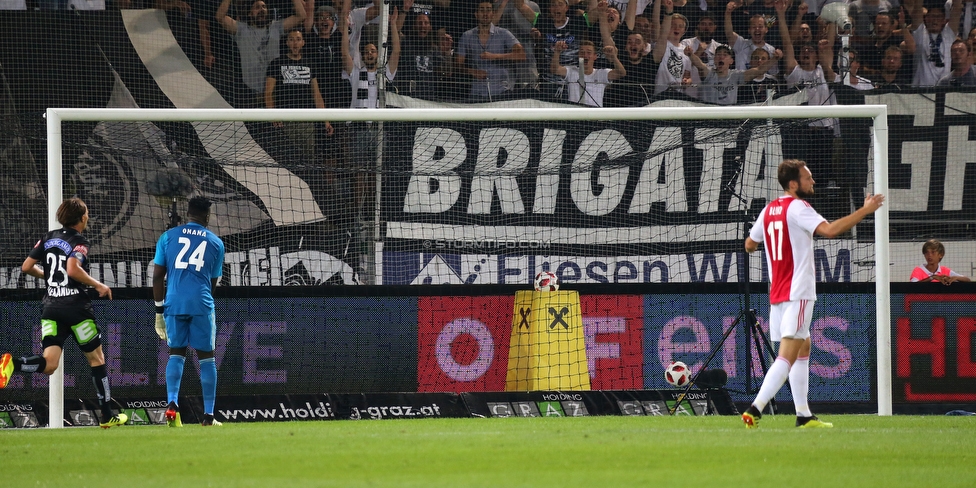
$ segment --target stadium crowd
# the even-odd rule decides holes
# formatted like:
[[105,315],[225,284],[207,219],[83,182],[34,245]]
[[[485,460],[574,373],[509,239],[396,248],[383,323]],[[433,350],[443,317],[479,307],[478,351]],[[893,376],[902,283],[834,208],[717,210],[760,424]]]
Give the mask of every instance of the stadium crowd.
[[[762,102],[770,96],[813,86],[810,103],[833,103],[824,84],[841,82],[862,90],[885,87],[976,86],[973,45],[976,40],[976,2],[969,0],[735,0],[726,3],[710,0],[441,0],[394,0],[387,20],[370,0],[223,0],[108,0],[27,0],[0,0],[0,8],[21,9],[159,8],[167,11],[174,34],[199,70],[237,107],[376,107],[382,98],[359,92],[363,85],[420,99],[443,102],[479,102],[526,98],[600,106],[643,106],[663,92],[723,105]],[[369,49],[376,50],[376,66],[396,69],[367,81],[351,79]],[[380,21],[391,26],[384,39],[397,39],[402,47],[395,54],[389,41],[385,59],[381,59]],[[289,84],[307,86],[315,79],[321,100]],[[275,78],[280,94],[265,98],[266,80]],[[298,43],[301,63],[285,61]],[[347,47],[354,65],[347,67],[341,47]],[[280,79],[286,71],[298,78]]]
[[[62,9],[153,8],[165,11],[172,33],[196,68],[232,106],[240,108],[376,108],[406,101],[387,102],[391,93],[423,102],[472,103],[530,99],[598,107],[644,106],[660,99],[679,99],[724,105],[761,103],[805,89],[807,104],[835,104],[841,84],[860,90],[893,90],[935,86],[976,87],[973,46],[976,41],[976,0],[731,0],[416,0],[392,0],[389,4],[360,0],[0,0],[0,8]],[[340,195],[343,220],[358,228],[371,205],[379,130],[373,123],[285,123],[248,123],[252,135],[277,161],[290,161],[325,206]],[[843,156],[845,145],[837,119],[820,119],[792,128],[784,138],[784,156],[804,159],[822,172],[819,179],[825,187],[853,188]],[[353,181],[336,181],[350,168]]]

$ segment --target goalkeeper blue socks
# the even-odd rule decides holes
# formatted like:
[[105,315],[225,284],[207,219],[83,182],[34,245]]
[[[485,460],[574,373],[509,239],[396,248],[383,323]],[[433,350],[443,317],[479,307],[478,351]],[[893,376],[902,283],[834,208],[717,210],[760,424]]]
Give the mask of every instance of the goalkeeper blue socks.
[[215,398],[216,394],[217,374],[215,359],[213,357],[200,360],[200,377],[203,395],[204,413],[213,415],[214,410]]
[[178,400],[181,382],[183,376],[185,361],[185,357],[177,355],[170,355],[166,370],[167,401],[175,404]]

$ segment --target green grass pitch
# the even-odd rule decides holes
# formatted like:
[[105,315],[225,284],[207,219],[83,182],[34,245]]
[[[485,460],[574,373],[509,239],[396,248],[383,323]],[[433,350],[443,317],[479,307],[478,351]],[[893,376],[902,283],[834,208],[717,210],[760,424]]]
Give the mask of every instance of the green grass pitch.
[[125,426],[111,429],[87,428],[8,430],[0,432],[0,485],[5,487],[168,486],[300,487],[305,486],[428,486],[461,487],[560,486],[589,487],[619,486],[732,487],[787,486],[832,487],[976,487],[976,417],[835,415],[822,417],[835,423],[835,429],[795,429],[793,415],[766,416],[756,430],[746,430],[737,417],[615,417],[335,421],[226,424],[221,428],[146,426]]

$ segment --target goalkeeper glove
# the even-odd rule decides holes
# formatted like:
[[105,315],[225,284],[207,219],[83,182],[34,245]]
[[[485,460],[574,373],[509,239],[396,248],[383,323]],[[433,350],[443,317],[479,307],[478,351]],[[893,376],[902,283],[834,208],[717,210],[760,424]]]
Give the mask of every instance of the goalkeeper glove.
[[155,317],[155,329],[157,334],[161,340],[167,340],[166,328],[163,313],[163,308],[162,301],[155,301],[156,305],[155,308],[156,312]]

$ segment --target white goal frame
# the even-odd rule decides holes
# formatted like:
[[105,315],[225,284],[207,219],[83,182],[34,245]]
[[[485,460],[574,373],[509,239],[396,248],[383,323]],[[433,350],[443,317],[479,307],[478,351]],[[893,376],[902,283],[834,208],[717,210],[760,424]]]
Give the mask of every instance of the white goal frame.
[[[621,120],[793,119],[822,118],[872,118],[873,172],[873,186],[875,193],[888,194],[888,140],[887,107],[883,105],[836,105],[832,106],[773,106],[594,108],[563,107],[555,108],[465,108],[353,110],[345,109],[175,109],[47,108],[48,225],[50,229],[59,228],[55,213],[62,200],[63,185],[62,142],[62,121],[148,121],[189,122],[212,121],[415,121],[534,121],[569,120],[592,121]],[[878,415],[885,416],[892,415],[891,347],[889,243],[888,235],[889,223],[888,206],[883,206],[875,215],[875,258]],[[49,382],[49,428],[63,428],[63,423],[52,420],[64,418],[63,354],[61,362]],[[148,317],[145,325],[149,328],[152,318]]]

